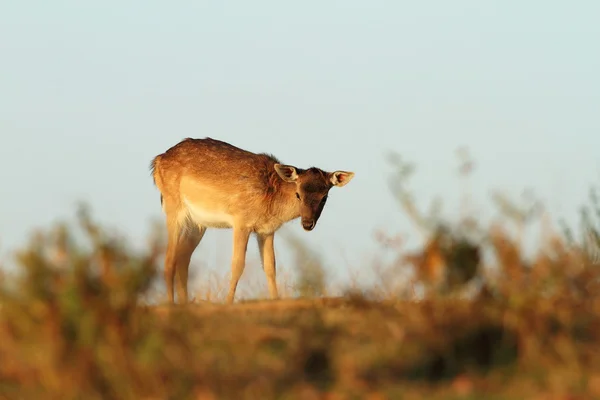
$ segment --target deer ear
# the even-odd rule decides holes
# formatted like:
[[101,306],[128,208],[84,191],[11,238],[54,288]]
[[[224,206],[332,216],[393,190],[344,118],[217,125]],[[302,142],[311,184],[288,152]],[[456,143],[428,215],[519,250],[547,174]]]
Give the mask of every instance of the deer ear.
[[295,182],[299,176],[295,167],[289,165],[275,164],[274,166],[275,170],[277,173],[281,178],[283,180],[287,182]]
[[341,187],[347,184],[354,176],[354,172],[340,171],[336,171],[330,174],[330,181],[333,186]]

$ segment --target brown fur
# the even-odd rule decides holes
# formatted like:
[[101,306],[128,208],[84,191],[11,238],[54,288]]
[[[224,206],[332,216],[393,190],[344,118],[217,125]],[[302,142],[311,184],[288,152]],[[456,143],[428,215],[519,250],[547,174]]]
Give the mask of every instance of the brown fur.
[[233,228],[233,240],[232,275],[228,302],[232,302],[237,284],[243,270],[248,239],[251,233],[256,233],[264,269],[268,278],[269,288],[272,297],[278,297],[275,282],[275,259],[273,245],[273,235],[284,223],[300,217],[305,230],[313,230],[325,204],[328,192],[332,186],[343,186],[351,180],[355,173],[342,171],[330,173],[314,167],[305,170],[282,164],[274,156],[262,153],[258,154],[241,149],[225,142],[209,138],[201,139],[186,138],[152,160],[151,169],[154,181],[161,194],[161,204],[166,215],[169,240],[165,262],[165,276],[169,300],[174,302],[173,287],[174,274],[179,276],[178,294],[180,301],[187,302],[187,272],[191,255],[201,240],[207,228]]

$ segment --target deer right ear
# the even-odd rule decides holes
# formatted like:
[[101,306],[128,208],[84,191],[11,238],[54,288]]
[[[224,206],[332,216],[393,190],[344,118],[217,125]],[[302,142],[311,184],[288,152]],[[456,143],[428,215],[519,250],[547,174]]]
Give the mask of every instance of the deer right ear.
[[330,174],[330,181],[332,185],[339,187],[341,187],[345,185],[354,177],[355,173],[346,171],[336,171]]
[[287,182],[295,182],[299,176],[295,167],[289,165],[275,164],[274,166],[275,170],[277,173],[281,178],[283,180]]

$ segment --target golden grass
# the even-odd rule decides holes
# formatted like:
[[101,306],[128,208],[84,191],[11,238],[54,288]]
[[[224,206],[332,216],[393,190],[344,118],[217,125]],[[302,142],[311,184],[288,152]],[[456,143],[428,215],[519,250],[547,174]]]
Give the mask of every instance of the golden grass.
[[[82,222],[94,246],[88,249],[76,246],[74,239],[66,233],[60,264],[50,249],[55,245],[54,236],[40,236],[18,255],[24,274],[9,280],[3,288],[0,324],[0,394],[5,398],[115,399],[196,398],[266,399],[369,398],[375,399],[448,398],[560,398],[569,395],[600,396],[600,298],[594,282],[599,279],[598,267],[582,252],[566,248],[557,241],[530,266],[523,266],[518,247],[498,228],[492,233],[500,273],[473,297],[465,298],[444,286],[421,301],[351,292],[339,297],[285,298],[277,301],[249,300],[230,305],[200,300],[187,306],[143,305],[137,300],[146,293],[157,271],[160,241],[155,241],[143,255],[126,248],[123,241],[113,241],[87,218]],[[427,246],[446,258],[458,242],[438,236],[445,245]],[[462,268],[463,263],[446,262],[444,268]]]

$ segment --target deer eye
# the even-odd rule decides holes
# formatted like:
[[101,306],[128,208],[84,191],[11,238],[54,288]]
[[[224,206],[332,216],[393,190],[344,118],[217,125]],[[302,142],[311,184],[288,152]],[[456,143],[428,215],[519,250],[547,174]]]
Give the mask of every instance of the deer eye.
[[296,196],[298,200],[300,200],[300,196],[298,192],[296,192]]

